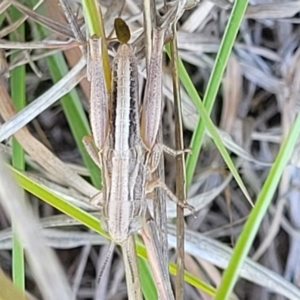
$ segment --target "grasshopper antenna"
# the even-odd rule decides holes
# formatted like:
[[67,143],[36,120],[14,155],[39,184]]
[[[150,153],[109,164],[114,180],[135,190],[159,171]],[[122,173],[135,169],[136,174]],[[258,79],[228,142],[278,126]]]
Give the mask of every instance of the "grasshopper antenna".
[[104,262],[100,270],[97,280],[97,284],[99,284],[104,273],[108,264],[111,260],[113,251],[114,251],[115,245],[114,243],[111,243],[107,254],[105,258]]

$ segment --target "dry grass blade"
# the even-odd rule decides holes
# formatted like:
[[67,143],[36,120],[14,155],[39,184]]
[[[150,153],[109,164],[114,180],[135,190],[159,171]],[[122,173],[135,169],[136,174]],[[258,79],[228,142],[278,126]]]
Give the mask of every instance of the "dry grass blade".
[[259,19],[276,19],[287,18],[292,17],[300,11],[300,1],[292,1],[294,2],[282,3],[266,3],[249,6],[246,12],[245,16],[246,18]]
[[[15,136],[18,141],[22,146],[27,153],[44,168],[51,174],[59,178],[62,182],[87,195],[91,197],[97,193],[98,191],[91,185],[70,169],[40,142],[32,136],[26,127],[22,127],[19,131],[15,132]],[[0,108],[1,116],[6,120],[12,118],[16,113],[9,96],[4,85],[3,81],[0,80]]]
[[75,17],[67,1],[61,0],[60,0],[60,4],[68,21],[68,24],[70,24],[71,28],[76,40],[80,42],[84,42],[85,40],[85,38],[81,31],[81,30]]
[[[60,1],[60,3],[68,22],[68,24],[70,24],[72,31],[78,43],[86,44],[86,40],[82,32],[74,14],[73,13],[71,8],[67,1],[61,0]],[[86,46],[82,46],[84,47],[81,47],[83,54],[84,57],[87,57],[87,51]]]
[[0,49],[20,49],[24,50],[27,49],[31,50],[36,49],[57,49],[64,50],[79,46],[78,42],[73,40],[69,41],[51,41],[47,40],[38,42],[30,42],[26,43],[22,42],[12,42],[5,40],[0,40]]
[[0,76],[5,76],[6,72],[7,74],[8,68],[8,64],[5,56],[5,52],[2,50],[0,50]]
[[25,15],[29,17],[38,23],[49,28],[50,29],[66,37],[70,38],[74,38],[74,35],[69,25],[64,24],[64,25],[54,21],[53,20],[35,12],[36,11],[32,10],[25,6],[15,1],[12,1],[12,4]]
[[[238,102],[239,104],[242,94],[242,79],[241,68],[235,56],[233,54],[229,59],[226,74],[224,80],[224,101],[221,119],[220,127],[227,132],[230,133],[233,128],[236,117],[238,106]],[[235,81],[234,85],[230,84]]]
[[[81,59],[75,67],[50,89],[21,111],[17,113],[10,114],[7,118],[7,122],[0,127],[0,142],[8,138],[23,127],[34,119],[38,115],[49,107],[64,95],[71,91],[85,75],[85,59]],[[3,91],[6,89],[1,83]]]
[[[27,15],[25,15],[17,20],[17,21],[12,23],[8,26],[7,26],[0,31],[0,38],[1,38],[16,30],[20,25],[24,23],[27,18],[28,18]],[[37,9],[43,2],[42,0],[35,5],[33,9]],[[3,4],[8,4],[9,7],[11,5],[11,1],[4,1]],[[2,13],[1,7],[0,9],[1,13]]]
[[[189,216],[193,213],[198,212],[207,207],[215,200],[217,196],[221,194],[222,192],[228,185],[232,179],[232,175],[230,175],[226,177],[226,178],[218,187],[212,188],[209,190],[201,193],[197,193],[195,196],[187,198],[187,203],[188,203],[194,207],[195,212],[190,212],[192,211],[188,209],[184,209],[184,216]],[[177,213],[177,206],[175,203],[169,202],[167,204],[167,215],[168,219],[171,219],[176,217]],[[151,203],[149,201],[147,206],[151,207]],[[206,181],[209,182],[209,179]]]
[[[185,246],[186,252],[192,255],[203,259],[211,263],[220,268],[225,269],[232,254],[232,248],[229,247],[215,240],[208,238],[201,234],[187,229],[185,233]],[[291,283],[284,279],[278,274],[266,268],[250,259],[246,259],[241,271],[240,276],[263,287],[267,288],[274,292],[284,296],[292,300],[297,300],[300,296],[300,290]],[[172,224],[168,224],[168,241],[170,246],[176,248],[176,227]]]
[[13,299],[24,300],[28,300],[28,299],[13,283],[4,273],[2,269],[0,267],[0,287],[1,285],[0,294],[0,299],[3,300],[9,300]]
[[270,72],[272,74],[268,74],[267,78],[266,76],[266,71],[259,67],[258,66],[252,65],[247,62],[242,62],[240,63],[242,68],[243,74],[246,78],[262,88],[267,91],[273,94],[277,94],[283,91],[285,87],[284,81],[275,76]]
[[58,299],[71,300],[71,291],[65,276],[56,258],[51,250],[45,246],[39,228],[32,211],[26,204],[19,189],[15,184],[4,164],[0,156],[0,174],[1,178],[0,183],[0,200],[8,215],[14,224],[15,229],[20,239],[25,247],[28,261],[36,280],[40,286],[44,299],[51,300]]
[[[184,299],[184,259],[185,255],[184,250],[184,232],[185,228],[184,215],[184,208],[183,206],[186,202],[185,170],[185,164],[184,153],[176,158],[176,195],[178,199],[179,203],[177,206],[176,226],[177,230],[177,236],[176,259],[177,264],[176,285],[176,299],[179,300]],[[175,126],[175,140],[176,150],[184,150],[183,133],[181,103],[178,69],[178,53],[177,42],[176,23],[173,26],[173,33],[174,35],[171,44],[172,68],[173,84],[174,104]]]
[[0,12],[1,14],[6,11],[6,10],[10,5],[10,1],[6,0],[3,0],[1,4],[0,2]]
[[[192,255],[203,259],[221,268],[225,268],[232,251],[232,249],[216,241],[201,234],[197,234],[188,229],[186,232],[186,252]],[[300,295],[300,291],[286,280],[282,279],[278,274],[264,267],[250,259],[247,259],[242,270],[241,276],[246,279],[259,285],[264,286],[273,291],[283,295],[289,299],[298,299]],[[43,229],[43,235],[47,238],[47,242],[49,245],[63,249],[68,249],[73,247],[77,247],[90,244],[95,245],[103,245],[103,243],[107,243],[107,240],[95,233],[82,232],[76,237],[73,232],[60,233],[62,231]],[[78,222],[64,215],[59,215],[49,218],[45,218],[42,222],[44,228],[49,227],[54,227],[78,225]],[[176,229],[174,225],[169,225],[169,242],[171,247],[176,247]],[[6,232],[2,231],[0,236],[1,246],[5,244],[5,239],[11,239],[12,235],[10,230],[6,230]],[[99,217],[99,213],[94,216]]]

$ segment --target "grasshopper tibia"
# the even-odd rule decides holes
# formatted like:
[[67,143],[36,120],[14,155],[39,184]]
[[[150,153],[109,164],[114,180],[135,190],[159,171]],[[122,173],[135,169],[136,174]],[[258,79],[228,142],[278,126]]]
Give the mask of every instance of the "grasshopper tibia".
[[97,284],[99,284],[104,273],[108,264],[110,261],[112,257],[113,252],[115,247],[115,244],[113,243],[111,243],[107,254],[103,263],[100,270],[98,275]]
[[97,166],[101,169],[99,157],[97,151],[95,149],[94,144],[94,140],[92,136],[87,136],[83,137],[82,141],[85,147],[85,148],[89,155]]
[[189,148],[181,150],[175,150],[163,144],[159,143],[158,143],[153,146],[153,147],[150,154],[148,164],[148,169],[150,172],[150,173],[154,172],[157,168],[159,163],[162,152],[166,152],[165,153],[175,157],[179,155],[181,155],[185,153],[190,153],[191,151],[191,149]]
[[91,205],[102,208],[103,206],[103,193],[104,192],[100,191],[91,197],[89,203],[90,201]]
[[146,191],[146,193],[150,193],[151,192],[156,188],[162,188],[166,193],[170,200],[171,200],[181,207],[187,209],[189,209],[193,214],[195,210],[195,208],[191,205],[190,205],[186,202],[179,201],[179,199],[174,194],[168,187],[165,183],[165,182],[160,179],[154,179],[154,180],[147,182]]

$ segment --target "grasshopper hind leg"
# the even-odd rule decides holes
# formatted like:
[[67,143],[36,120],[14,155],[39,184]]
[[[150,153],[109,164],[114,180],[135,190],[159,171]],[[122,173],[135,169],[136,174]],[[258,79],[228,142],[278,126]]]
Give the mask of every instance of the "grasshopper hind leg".
[[187,209],[189,209],[194,215],[195,208],[191,205],[186,202],[179,201],[179,200],[175,194],[171,191],[165,183],[165,182],[160,179],[155,179],[153,180],[148,182],[147,185],[146,193],[150,193],[156,188],[160,188],[164,190],[169,198],[171,200],[181,207]]

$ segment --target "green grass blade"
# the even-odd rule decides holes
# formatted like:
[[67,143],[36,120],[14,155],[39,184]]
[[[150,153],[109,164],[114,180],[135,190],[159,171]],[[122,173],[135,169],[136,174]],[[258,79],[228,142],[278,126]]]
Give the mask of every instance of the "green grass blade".
[[5,19],[5,16],[3,12],[1,15],[0,13],[0,27]]
[[[180,59],[179,64],[179,72],[181,81],[185,84],[185,89],[189,88],[190,89],[189,93],[190,97],[194,97],[193,103],[196,104],[198,110],[201,116],[199,125],[203,127],[203,134],[204,132],[205,126],[209,132],[210,132],[211,136],[233,176],[246,197],[250,203],[252,203],[251,199],[245,186],[240,176],[225,147],[224,146],[215,126],[211,120],[208,114],[204,105],[198,95]],[[195,139],[192,138],[191,147],[192,151],[192,155],[194,155],[195,151],[200,151],[200,148],[197,148],[198,146]],[[170,51],[168,44],[167,44],[166,50],[169,55]],[[198,126],[195,130],[193,137],[195,136],[195,131],[198,137]],[[186,174],[190,170],[187,164],[186,169]],[[197,162],[198,156],[192,156],[196,159],[195,163]],[[194,169],[193,169],[190,174],[194,174]],[[189,178],[192,180],[192,177]]]
[[[184,274],[184,279],[186,283],[188,283],[193,286],[196,287],[209,295],[210,295],[214,296],[216,293],[216,289],[205,282],[199,280],[199,279],[188,272],[185,271]],[[172,275],[176,276],[177,272],[177,266],[173,263],[169,263],[169,270]]]
[[102,235],[107,238],[109,238],[107,234],[100,227],[100,221],[94,217],[90,214],[65,201],[61,198],[55,195],[50,191],[24,175],[24,174],[15,169],[10,167],[18,184],[24,189],[53,207],[83,224],[84,225]]
[[[52,193],[47,189],[43,187],[31,179],[27,177],[22,173],[12,167],[10,167],[18,184],[25,190],[67,215],[78,221],[82,224],[100,234],[109,239],[109,237],[107,233],[101,229],[100,225],[100,221],[92,215],[63,200],[63,199],[57,196]],[[185,275],[185,280],[192,285],[197,288],[201,289],[209,294],[214,294],[214,288],[201,281],[194,276],[186,272]],[[143,244],[137,239],[136,242],[137,246],[137,250],[138,256],[143,259],[147,260],[146,250]],[[173,263],[169,263],[169,267],[171,274],[176,274],[176,265]],[[142,287],[143,291],[148,289],[146,287]],[[146,294],[145,297],[150,297],[151,295]]]
[[145,298],[147,300],[157,299],[157,293],[155,285],[153,279],[151,275],[150,267],[148,261],[140,257],[138,257],[138,261],[139,273],[144,275],[140,277],[142,291]]
[[102,20],[102,14],[97,1],[93,0],[83,0],[82,2],[83,8],[85,15],[85,20],[89,29],[90,34],[92,35],[96,35],[103,38],[105,36],[103,28],[104,28]]
[[215,300],[227,300],[238,278],[239,272],[257,233],[262,220],[270,204],[282,174],[290,158],[300,133],[300,114],[298,114],[296,120],[287,137],[281,147],[276,159],[264,184],[253,209],[250,214],[241,234],[238,239],[228,266],[223,275],[223,278],[217,292]]
[[[209,115],[211,111],[219,88],[226,65],[238,31],[240,25],[248,3],[248,0],[237,0],[235,2],[224,33],[224,36],[221,43],[210,78],[203,101],[207,114]],[[188,93],[192,100],[196,105],[201,117],[200,117],[197,125],[192,137],[191,143],[192,153],[188,155],[186,165],[187,183],[187,187],[189,187],[191,183],[198,159],[206,126],[207,126],[207,120],[203,116],[202,104],[197,92],[193,86],[192,88],[190,83],[187,86],[185,82],[189,82],[186,78],[182,78],[180,74],[180,77]],[[215,138],[212,134],[213,140]]]
[[[201,107],[201,117],[203,126],[207,128],[211,135],[214,142],[227,165],[242,191],[250,203],[252,203],[251,199],[248,193],[247,189],[242,180],[228,152],[223,144],[221,139],[217,131],[215,126],[209,117],[202,102],[199,102],[199,107]],[[192,148],[192,153],[194,150],[194,148]]]
[[[21,66],[12,70],[10,79],[11,93],[11,97],[14,104],[17,110],[21,110],[25,106],[26,102],[26,94],[25,77],[26,75],[25,66]],[[14,233],[13,238],[12,263],[13,267],[12,272],[14,284],[18,287],[23,291],[25,290],[25,278],[24,255],[24,251],[22,246],[17,236]],[[24,151],[20,144],[13,137],[12,148],[12,165],[16,168],[20,170],[25,170],[25,164]],[[11,41],[17,41],[24,40],[25,34],[25,28],[24,23],[16,29],[15,33],[11,33],[9,37]],[[21,13],[12,6],[9,11],[12,21],[15,21],[22,17]],[[11,56],[12,60],[15,56],[16,58],[17,53]],[[15,226],[12,224],[13,228]]]

